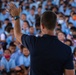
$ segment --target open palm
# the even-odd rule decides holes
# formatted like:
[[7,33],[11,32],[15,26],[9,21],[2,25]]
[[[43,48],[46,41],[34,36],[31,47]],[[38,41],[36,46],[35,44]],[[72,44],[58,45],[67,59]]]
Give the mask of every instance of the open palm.
[[17,7],[12,3],[9,4],[10,9],[10,13],[13,17],[18,16],[19,16],[20,12],[20,6],[19,8],[15,8]]

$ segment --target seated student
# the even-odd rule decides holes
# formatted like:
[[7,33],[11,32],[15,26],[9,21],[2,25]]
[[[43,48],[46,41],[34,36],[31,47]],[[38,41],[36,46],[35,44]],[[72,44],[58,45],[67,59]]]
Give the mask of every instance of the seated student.
[[28,34],[29,30],[29,23],[26,19],[23,23],[22,28],[22,33],[24,34]]
[[25,46],[21,45],[19,51],[18,52],[19,56],[23,55],[23,47]]
[[14,42],[11,42],[9,46],[9,50],[11,51],[11,58],[15,60],[16,66],[18,61],[19,60],[17,60],[19,56],[18,55],[18,51],[16,51],[16,44],[15,46]]
[[33,26],[30,26],[29,29],[29,35],[35,35],[35,30]]
[[11,58],[15,60],[15,65],[16,65],[15,69],[15,73],[20,73],[18,72],[22,73],[22,71],[20,71],[21,69],[19,66],[19,57],[23,54],[19,54],[18,50],[17,52],[16,49],[16,44],[15,46],[14,42],[11,42],[9,46],[9,50],[11,51]]
[[10,21],[9,18],[7,18],[4,20],[4,24],[2,26],[3,31],[5,31],[5,27],[9,24]]
[[70,47],[71,47],[72,53],[73,53],[75,46],[74,48],[72,40],[68,39],[66,39],[64,43]]
[[64,32],[59,32],[57,35],[58,38],[63,44],[66,39],[66,36]]
[[[23,69],[25,69],[25,67],[20,65],[20,63],[18,63],[17,64],[15,68],[16,75],[23,75],[24,73]],[[23,50],[24,46],[22,44],[20,47],[20,50],[18,50],[18,54],[19,56],[18,57],[22,56],[23,54]],[[20,58],[17,58],[17,61],[19,62],[23,60],[19,60]]]
[[9,35],[6,40],[6,41],[8,45],[8,47],[10,43],[14,41],[15,41],[14,31],[13,27],[7,27],[7,30]]
[[9,41],[10,43],[10,40],[8,40],[7,42],[7,38],[11,35],[9,34],[13,32],[13,29],[10,22],[5,28],[5,31],[1,34],[0,35],[0,42],[2,43],[4,51],[6,49],[8,42]]
[[61,33],[61,29],[58,29],[58,27],[55,31],[55,35],[57,36],[60,31]]
[[1,35],[0,33],[0,44],[1,42],[4,50],[6,49],[7,42],[6,41],[7,36],[5,32],[4,31]]
[[16,51],[19,52],[20,51],[20,47],[21,45],[19,41],[17,40],[15,40],[14,43],[15,46],[16,44]]
[[25,74],[26,75],[28,75],[29,71],[30,63],[30,53],[28,49],[24,47],[23,48],[23,55],[21,57],[20,55],[19,62],[20,67],[24,70]]
[[65,40],[65,44],[71,47],[72,45],[73,47],[73,44],[71,40],[67,39]]
[[2,75],[15,75],[14,72],[15,65],[15,61],[11,58],[11,53],[9,49],[8,49],[4,51],[4,55],[1,60],[1,67]]

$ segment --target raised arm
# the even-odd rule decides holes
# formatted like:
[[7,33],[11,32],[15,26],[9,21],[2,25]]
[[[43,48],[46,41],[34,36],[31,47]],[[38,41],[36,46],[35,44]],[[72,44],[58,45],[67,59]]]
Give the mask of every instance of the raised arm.
[[17,40],[22,44],[21,39],[22,35],[20,27],[20,23],[19,19],[17,20],[15,20],[14,33]]
[[18,18],[15,20],[14,29],[14,33],[17,40],[21,43],[22,43],[21,40],[22,32],[21,34],[20,22],[19,16],[20,14],[20,8],[16,8],[14,4],[11,3],[9,6],[10,6],[10,13],[14,18]]

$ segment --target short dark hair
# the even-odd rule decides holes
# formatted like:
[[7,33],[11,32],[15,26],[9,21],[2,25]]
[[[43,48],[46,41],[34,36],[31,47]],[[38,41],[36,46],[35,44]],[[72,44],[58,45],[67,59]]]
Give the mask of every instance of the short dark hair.
[[41,20],[41,22],[47,29],[51,30],[55,30],[54,29],[56,25],[57,17],[55,13],[50,11],[50,10],[46,11],[42,14]]
[[23,49],[24,47],[25,46],[21,45],[20,48]]
[[22,21],[25,22],[28,24],[28,28],[30,26],[28,21],[26,20]]
[[13,43],[15,42],[11,42],[9,46],[15,47],[17,46]]
[[31,10],[35,11],[35,8],[37,7],[33,6],[32,6]]
[[3,12],[7,9],[2,8],[4,9],[1,9],[1,12]]
[[40,6],[39,4],[38,8],[42,8],[41,4]]
[[5,18],[5,21],[9,21],[9,18]]
[[25,9],[29,9],[31,7],[27,6],[26,5]]
[[24,13],[20,14],[26,16],[26,14]]
[[21,1],[20,0],[19,5],[23,5],[21,4],[25,1]]
[[70,46],[74,45],[73,44],[71,40],[67,39],[66,38],[65,42],[70,42]]
[[8,49],[5,49],[4,52],[5,54],[5,51],[9,51],[10,53],[12,52]]
[[76,26],[75,28],[74,26],[69,29],[75,32],[76,32]]
[[12,23],[8,23],[5,28],[5,31],[8,31],[9,27],[12,27]]
[[61,33],[66,37],[67,37],[66,33],[61,31],[57,34],[57,37],[59,33]]
[[13,27],[9,26],[7,26],[6,29],[7,32],[10,33],[10,31],[14,29]]

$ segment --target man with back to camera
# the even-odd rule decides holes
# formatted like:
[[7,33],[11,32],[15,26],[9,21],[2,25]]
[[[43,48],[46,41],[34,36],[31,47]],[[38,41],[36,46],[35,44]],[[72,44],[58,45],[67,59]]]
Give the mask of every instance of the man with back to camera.
[[72,55],[70,47],[67,46],[59,41],[55,35],[54,37],[54,30],[56,25],[57,17],[53,12],[49,11],[47,11],[42,14],[41,21],[41,29],[43,36],[41,37],[29,36],[25,34],[22,34],[20,28],[19,13],[19,9],[17,8],[12,4],[10,4],[10,12],[12,16],[13,16],[15,20],[14,31],[16,39],[30,50],[31,62],[31,64],[30,75],[63,75],[64,72],[64,75],[74,75],[73,57],[73,55]]

